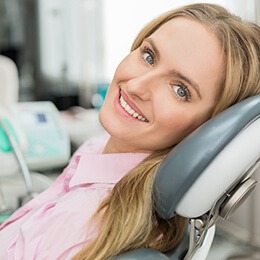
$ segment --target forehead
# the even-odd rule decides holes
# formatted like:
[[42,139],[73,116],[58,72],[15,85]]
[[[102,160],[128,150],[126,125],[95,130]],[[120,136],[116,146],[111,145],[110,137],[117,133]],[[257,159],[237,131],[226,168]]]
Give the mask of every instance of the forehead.
[[[157,29],[152,35],[156,37],[164,37],[168,39],[169,40],[176,40],[173,36],[184,37],[187,39],[191,39],[196,40],[197,43],[200,40],[204,40],[208,38],[214,39],[214,41],[218,41],[217,37],[212,28],[209,26],[193,19],[186,17],[176,17],[166,22]],[[180,38],[181,41],[184,38]]]

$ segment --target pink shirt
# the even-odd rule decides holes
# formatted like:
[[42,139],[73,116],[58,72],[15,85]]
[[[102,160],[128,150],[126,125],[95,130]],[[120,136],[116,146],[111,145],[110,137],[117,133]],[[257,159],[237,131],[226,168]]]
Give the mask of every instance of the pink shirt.
[[23,260],[42,259],[70,259],[89,241],[96,235],[96,224],[91,225],[87,236],[87,224],[93,214],[96,210],[100,203],[117,182],[129,171],[145,158],[149,154],[141,153],[101,154],[107,139],[107,138],[92,139],[86,142],[76,151],[69,164],[64,170],[51,187],[39,195],[24,206],[16,211],[7,221],[0,226],[0,260],[15,259]]

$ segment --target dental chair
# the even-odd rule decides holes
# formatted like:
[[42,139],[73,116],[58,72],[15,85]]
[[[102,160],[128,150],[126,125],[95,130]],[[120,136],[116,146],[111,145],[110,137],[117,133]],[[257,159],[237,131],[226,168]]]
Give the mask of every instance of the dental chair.
[[257,95],[234,105],[201,126],[176,146],[172,150],[159,167],[156,174],[153,188],[155,209],[160,218],[167,219],[172,218],[177,214],[189,219],[189,228],[186,235],[180,245],[171,251],[162,253],[155,250],[144,248],[133,250],[120,255],[114,259],[119,260],[202,260],[206,259],[215,234],[215,225],[219,218],[228,219],[232,214],[245,200],[256,186],[256,181],[250,177],[258,167],[260,159],[260,95]]

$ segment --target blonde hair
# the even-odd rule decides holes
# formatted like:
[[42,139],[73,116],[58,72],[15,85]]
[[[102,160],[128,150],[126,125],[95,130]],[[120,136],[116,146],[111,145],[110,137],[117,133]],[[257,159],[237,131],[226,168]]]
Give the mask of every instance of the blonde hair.
[[[96,238],[75,256],[73,260],[84,259],[110,259],[114,256],[129,250],[142,247],[149,247],[163,252],[168,250],[177,246],[182,239],[186,231],[187,224],[187,220],[180,216],[167,220],[160,219],[156,214],[153,203],[152,190],[154,175],[158,166],[168,153],[170,148],[160,151],[156,151],[149,156],[135,168],[126,175],[116,184],[111,193],[103,202],[94,216],[95,219],[99,219],[99,232]],[[260,28],[256,24],[243,21],[239,18],[231,14],[225,9],[219,6],[211,4],[192,4],[166,13],[160,16],[145,26],[140,32],[136,38],[132,46],[132,50],[138,48],[144,39],[150,35],[166,22],[176,17],[183,16],[197,21],[209,27],[217,36],[220,42],[226,57],[226,72],[225,79],[221,86],[221,90],[218,97],[218,102],[213,112],[213,116],[217,114],[233,104],[246,98],[260,93],[259,71],[260,43]]]

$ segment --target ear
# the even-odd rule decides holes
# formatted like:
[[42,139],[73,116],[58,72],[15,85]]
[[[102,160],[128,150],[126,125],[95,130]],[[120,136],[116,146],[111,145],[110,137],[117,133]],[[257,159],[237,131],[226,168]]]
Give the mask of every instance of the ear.
[[[260,94],[242,101],[234,105],[208,121],[192,133],[173,149],[159,167],[155,176],[154,187],[155,206],[159,216],[165,219],[173,217],[176,213],[185,217],[191,218],[195,218],[204,214],[227,192],[234,188],[240,182],[244,183],[259,162],[260,152]],[[249,192],[255,185],[255,181],[246,184],[242,193]]]

